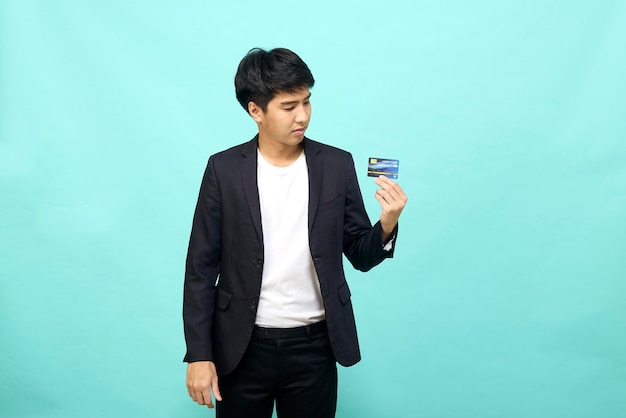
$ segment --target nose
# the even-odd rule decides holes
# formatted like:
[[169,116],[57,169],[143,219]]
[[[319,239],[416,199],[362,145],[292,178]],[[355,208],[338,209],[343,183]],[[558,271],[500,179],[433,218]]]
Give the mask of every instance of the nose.
[[310,117],[310,112],[306,106],[301,105],[297,107],[296,119],[294,120],[298,123],[307,123]]

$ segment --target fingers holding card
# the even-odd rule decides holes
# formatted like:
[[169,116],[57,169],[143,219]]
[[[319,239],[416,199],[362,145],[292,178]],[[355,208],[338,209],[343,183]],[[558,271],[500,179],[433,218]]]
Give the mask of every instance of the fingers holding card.
[[399,160],[378,158],[369,158],[368,163],[368,176],[372,177],[376,177],[375,182],[380,188],[376,191],[375,196],[382,208],[380,220],[383,231],[383,239],[386,239],[397,224],[399,217],[407,202],[408,198],[400,186],[393,180],[398,178]]

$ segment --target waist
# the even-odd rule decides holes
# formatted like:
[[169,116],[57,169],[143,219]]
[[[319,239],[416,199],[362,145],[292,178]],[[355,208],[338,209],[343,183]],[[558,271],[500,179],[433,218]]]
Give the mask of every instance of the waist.
[[281,339],[306,338],[314,336],[327,334],[326,321],[324,320],[316,323],[304,326],[288,328],[271,328],[256,326],[254,328],[253,337],[265,339]]

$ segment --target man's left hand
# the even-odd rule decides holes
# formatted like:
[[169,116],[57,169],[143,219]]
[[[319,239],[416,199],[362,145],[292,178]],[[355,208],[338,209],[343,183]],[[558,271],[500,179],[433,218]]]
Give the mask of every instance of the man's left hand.
[[375,196],[382,208],[380,218],[383,234],[383,242],[388,239],[398,222],[399,217],[406,204],[408,198],[399,185],[394,181],[384,176],[379,176],[374,182],[381,188],[376,191]]

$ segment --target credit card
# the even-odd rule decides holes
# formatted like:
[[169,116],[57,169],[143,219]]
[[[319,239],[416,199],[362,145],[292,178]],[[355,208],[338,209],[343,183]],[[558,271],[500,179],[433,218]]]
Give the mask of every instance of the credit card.
[[373,177],[377,177],[383,175],[389,178],[394,179],[398,179],[399,164],[399,160],[394,159],[378,158],[369,158],[368,163],[368,176]]

